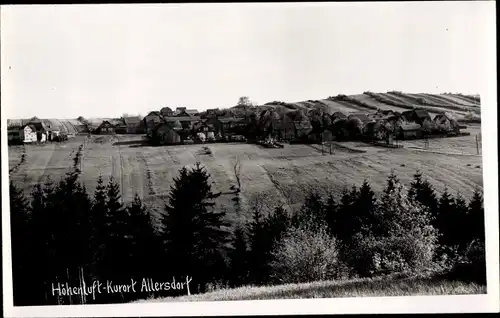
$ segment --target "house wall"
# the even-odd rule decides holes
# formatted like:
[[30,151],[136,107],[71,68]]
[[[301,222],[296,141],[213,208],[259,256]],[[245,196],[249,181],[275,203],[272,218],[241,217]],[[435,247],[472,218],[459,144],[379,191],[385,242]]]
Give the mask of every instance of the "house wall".
[[36,142],[37,140],[37,135],[35,131],[32,131],[32,129],[28,127],[26,127],[22,130],[21,131],[21,138],[23,142],[27,143]]

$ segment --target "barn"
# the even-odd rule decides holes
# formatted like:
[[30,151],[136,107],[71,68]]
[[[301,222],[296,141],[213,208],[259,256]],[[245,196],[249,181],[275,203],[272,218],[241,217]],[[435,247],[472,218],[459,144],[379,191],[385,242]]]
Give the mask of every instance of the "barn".
[[411,123],[418,123],[421,127],[426,119],[431,120],[431,117],[429,113],[425,110],[419,109],[414,109],[412,110],[403,112],[401,115],[404,120]]
[[415,123],[411,123],[409,124],[403,124],[399,127],[398,132],[398,138],[403,140],[408,139],[413,139],[422,138],[423,134],[423,132],[420,125]]
[[95,131],[95,133],[100,134],[115,134],[115,127],[110,121],[104,120],[97,128]]
[[446,133],[453,132],[457,134],[461,133],[460,132],[460,126],[456,120],[445,114],[439,114],[434,117],[433,121],[438,131]]
[[152,139],[155,144],[161,145],[170,144],[168,145],[180,144],[182,143],[182,139],[179,133],[180,127],[179,128],[180,122],[166,122],[164,123],[160,123],[155,126],[152,132]]
[[157,111],[152,111],[147,115],[143,118],[142,122],[148,136],[151,136],[152,132],[156,125],[160,123],[164,122],[164,117]]
[[169,117],[174,116],[174,111],[169,107],[164,107],[160,110],[160,114],[165,117]]
[[332,122],[339,119],[347,119],[347,115],[346,115],[343,113],[339,111],[335,112],[331,115],[331,118]]
[[131,134],[135,134],[139,133],[140,128],[141,124],[141,120],[140,117],[123,117],[123,121],[125,125],[126,133]]

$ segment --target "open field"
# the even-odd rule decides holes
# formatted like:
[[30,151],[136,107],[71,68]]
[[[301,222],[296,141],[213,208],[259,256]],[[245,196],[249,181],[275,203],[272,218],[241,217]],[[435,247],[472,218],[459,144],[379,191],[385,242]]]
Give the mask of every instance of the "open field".
[[[105,181],[112,176],[120,185],[124,201],[129,203],[137,192],[146,204],[157,214],[163,210],[174,178],[182,167],[200,162],[212,176],[213,191],[222,195],[216,200],[219,209],[227,209],[229,221],[237,223],[247,220],[250,216],[249,208],[257,196],[271,209],[280,203],[295,209],[299,208],[309,190],[317,189],[325,194],[331,190],[338,198],[344,187],[359,186],[366,177],[371,183],[375,192],[383,189],[388,174],[393,168],[403,183],[408,185],[418,168],[441,193],[446,186],[453,195],[459,192],[469,199],[475,187],[482,187],[482,168],[481,155],[450,155],[445,153],[459,153],[476,154],[475,133],[479,131],[479,126],[470,126],[471,136],[429,140],[429,150],[436,149],[443,153],[427,152],[412,148],[390,149],[357,142],[345,142],[333,147],[333,154],[329,155],[329,148],[325,146],[323,156],[320,145],[287,145],[282,149],[270,149],[247,143],[221,143],[155,147],[143,144],[142,136],[135,135],[95,136],[79,136],[64,143],[49,143],[42,145],[10,146],[9,151],[9,166],[18,168],[11,173],[11,178],[29,194],[34,184],[44,181],[49,176],[56,182],[72,168],[74,157],[79,146],[84,143],[80,177],[89,191],[93,193],[98,175],[102,175]],[[242,192],[236,193],[231,187],[237,185],[233,165],[237,157],[241,162]],[[420,147],[422,141],[404,141],[405,146]],[[25,153],[25,163],[19,164],[23,153]],[[243,209],[237,209],[236,199]],[[212,152],[207,153],[205,147]]]
[[273,299],[329,298],[352,297],[410,296],[437,295],[486,294],[486,286],[472,283],[425,278],[393,278],[381,277],[372,279],[356,279],[345,281],[324,281],[308,283],[280,285],[265,287],[255,287],[249,286],[230,289],[223,289],[207,293],[187,296],[159,298],[136,301],[136,303],[169,302],[202,301],[260,300]]

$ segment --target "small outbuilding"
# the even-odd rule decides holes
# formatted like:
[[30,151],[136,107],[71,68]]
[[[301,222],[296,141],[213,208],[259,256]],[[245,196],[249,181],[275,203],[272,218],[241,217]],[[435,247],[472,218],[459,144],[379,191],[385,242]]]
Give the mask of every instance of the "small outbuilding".
[[415,123],[412,123],[408,124],[403,124],[399,126],[398,133],[398,138],[403,140],[408,139],[415,139],[422,138],[423,134],[423,133],[422,129],[420,125]]

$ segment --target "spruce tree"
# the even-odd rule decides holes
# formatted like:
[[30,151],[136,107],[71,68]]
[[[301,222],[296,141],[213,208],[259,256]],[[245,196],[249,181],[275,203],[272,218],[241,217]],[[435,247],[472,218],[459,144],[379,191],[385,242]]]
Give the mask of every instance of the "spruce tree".
[[464,251],[467,246],[468,242],[468,238],[466,234],[469,230],[468,219],[468,208],[467,204],[462,195],[458,193],[455,200],[453,208],[454,212],[454,217],[450,221],[451,230],[454,244],[459,247],[460,251]]
[[325,217],[325,206],[320,195],[316,192],[311,192],[307,197],[299,213],[295,215],[293,225],[298,226],[303,223],[307,223],[311,226],[318,226],[324,223]]
[[481,191],[477,188],[475,188],[473,195],[469,203],[468,208],[468,221],[469,229],[466,233],[470,233],[470,237],[469,241],[476,240],[480,243],[485,244],[485,215],[483,201],[483,197]]
[[169,255],[169,260],[176,259],[171,270],[179,276],[198,276],[193,278],[194,289],[199,292],[205,292],[208,283],[220,279],[224,273],[222,256],[228,240],[227,224],[225,220],[225,213],[214,211],[214,200],[217,196],[212,193],[209,181],[210,176],[198,162],[190,171],[183,167],[179,172],[179,177],[175,178],[169,197],[169,202],[166,206],[166,214],[162,217],[162,222],[165,232],[165,248]]
[[438,213],[438,200],[434,189],[427,179],[422,179],[422,174],[418,169],[414,176],[414,180],[411,183],[408,195],[411,199],[415,200],[424,206],[428,208],[434,223]]
[[232,287],[242,286],[248,282],[248,277],[249,273],[248,266],[248,248],[246,239],[244,231],[241,227],[237,227],[235,230],[233,235],[232,248],[231,252],[229,254],[230,265],[230,269],[229,282]]
[[256,209],[253,212],[252,221],[248,223],[249,243],[249,260],[250,282],[254,284],[262,284],[266,278],[267,268],[267,252],[268,240],[266,236],[265,220],[260,210]]
[[13,292],[13,300],[15,306],[23,306],[27,305],[40,304],[43,293],[40,282],[36,277],[34,264],[36,264],[37,259],[33,257],[35,250],[33,245],[34,239],[32,230],[30,227],[30,219],[29,204],[21,189],[17,188],[11,180],[10,183],[9,191],[10,207],[10,220],[11,242],[12,268]]
[[436,227],[440,234],[439,244],[445,247],[452,247],[456,244],[453,234],[452,226],[450,224],[455,216],[454,213],[454,207],[455,201],[452,195],[449,193],[446,187],[440,198],[439,203],[439,212],[435,223]]
[[92,231],[90,241],[90,249],[92,252],[92,259],[90,263],[92,269],[91,272],[95,275],[94,279],[105,279],[99,270],[99,263],[104,253],[104,245],[105,235],[104,231],[105,227],[107,211],[106,198],[106,187],[101,176],[98,176],[97,183],[92,204],[90,211],[90,216],[89,218]]
[[353,229],[352,227],[353,234],[358,232],[364,235],[371,231],[372,225],[375,221],[375,217],[376,201],[375,194],[372,190],[370,185],[366,179],[365,179],[362,185],[359,190],[356,201],[354,202]]
[[333,194],[330,193],[326,202],[325,207],[325,220],[329,230],[330,235],[334,236],[335,232],[336,224],[338,216],[338,205],[333,195]]

